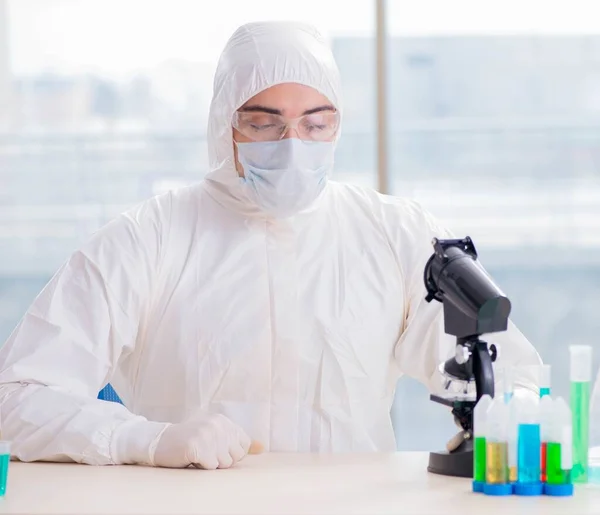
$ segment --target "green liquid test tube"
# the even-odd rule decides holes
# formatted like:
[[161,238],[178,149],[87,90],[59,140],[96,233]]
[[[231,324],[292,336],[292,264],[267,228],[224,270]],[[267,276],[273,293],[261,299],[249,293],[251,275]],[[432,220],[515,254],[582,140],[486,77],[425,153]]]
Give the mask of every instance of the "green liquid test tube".
[[6,493],[7,482],[9,465],[10,459],[10,442],[6,441],[0,441],[0,497],[4,497]]
[[484,483],[486,479],[486,437],[476,437],[474,444],[474,480],[480,482]]
[[562,463],[561,456],[562,452],[560,443],[550,442],[547,445],[546,474],[546,482],[550,484],[566,484],[571,482],[571,470],[562,469]]
[[572,478],[574,483],[588,483],[589,441],[590,384],[592,372],[592,346],[576,345],[571,345],[570,350],[571,409],[572,413],[573,447],[573,461]]
[[555,402],[552,417],[547,446],[546,473],[546,483],[544,486],[544,491],[546,495],[555,496],[573,496],[572,471],[573,460],[572,415],[571,411],[563,398],[559,397]]
[[569,407],[562,397],[558,397],[554,404],[550,424],[550,429],[548,433],[547,448],[546,475],[546,480],[548,484],[558,485],[571,483],[572,459],[572,448],[573,444],[572,431],[572,414]]

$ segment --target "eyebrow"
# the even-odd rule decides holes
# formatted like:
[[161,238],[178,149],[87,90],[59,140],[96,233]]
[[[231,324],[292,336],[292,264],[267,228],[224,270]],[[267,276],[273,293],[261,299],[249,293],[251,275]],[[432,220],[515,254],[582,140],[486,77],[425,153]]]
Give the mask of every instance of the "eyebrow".
[[315,114],[316,113],[327,111],[335,111],[335,108],[331,105],[323,105],[318,107],[310,109],[304,112],[303,115]]
[[[239,110],[243,112],[261,112],[269,114],[278,115],[282,115],[282,111],[278,109],[273,108],[261,105],[250,105],[239,108]],[[304,111],[303,115],[308,115],[326,111],[335,111],[335,108],[330,104],[317,107]]]

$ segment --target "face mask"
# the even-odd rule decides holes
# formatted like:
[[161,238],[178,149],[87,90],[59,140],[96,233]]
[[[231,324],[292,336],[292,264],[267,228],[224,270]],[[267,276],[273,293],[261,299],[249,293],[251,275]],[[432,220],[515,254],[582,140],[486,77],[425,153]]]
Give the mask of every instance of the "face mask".
[[291,138],[276,141],[260,142],[236,143],[238,151],[238,159],[243,168],[245,176],[241,180],[246,193],[263,211],[277,218],[284,218],[295,214],[310,206],[324,189],[333,166],[334,142],[321,142],[307,141]]

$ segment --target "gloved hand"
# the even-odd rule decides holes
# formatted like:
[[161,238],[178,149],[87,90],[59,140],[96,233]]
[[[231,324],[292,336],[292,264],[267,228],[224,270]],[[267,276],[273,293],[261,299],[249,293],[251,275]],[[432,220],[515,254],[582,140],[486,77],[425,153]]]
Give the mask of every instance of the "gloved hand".
[[153,465],[161,467],[178,468],[184,468],[190,465],[206,469],[229,468],[242,459],[248,454],[251,446],[251,440],[244,430],[222,415],[204,416],[168,426],[160,436],[153,457]]

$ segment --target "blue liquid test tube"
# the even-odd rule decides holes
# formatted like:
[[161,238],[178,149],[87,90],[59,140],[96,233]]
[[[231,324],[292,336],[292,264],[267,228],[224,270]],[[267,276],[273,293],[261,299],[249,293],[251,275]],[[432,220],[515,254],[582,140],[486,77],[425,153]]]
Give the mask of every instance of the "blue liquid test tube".
[[514,491],[515,495],[532,496],[541,495],[543,492],[543,485],[541,481],[541,435],[539,417],[539,403],[525,396],[523,399],[519,399],[517,411],[518,421],[518,442],[517,446],[518,452],[517,477],[517,481],[514,486]]

